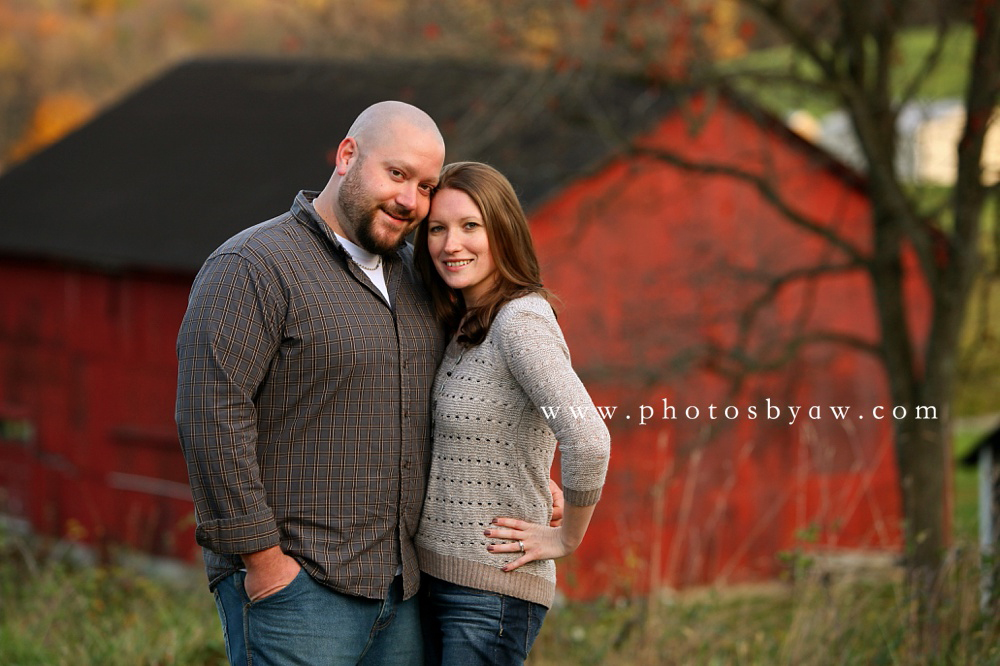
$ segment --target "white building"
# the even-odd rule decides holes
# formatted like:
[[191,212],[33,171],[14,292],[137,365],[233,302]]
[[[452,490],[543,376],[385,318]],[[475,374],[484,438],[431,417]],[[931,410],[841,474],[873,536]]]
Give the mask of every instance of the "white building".
[[[896,158],[897,171],[906,182],[930,185],[950,186],[955,183],[957,168],[957,147],[965,121],[965,111],[962,101],[951,99],[926,102],[914,102],[905,106],[897,118],[897,130],[899,142]],[[847,163],[863,171],[868,167],[859,148],[849,117],[845,111],[836,111],[822,118],[814,141]],[[982,160],[984,184],[991,185],[1000,181],[1000,109],[999,107],[988,130]],[[794,129],[803,126],[801,112],[796,112],[788,118]]]

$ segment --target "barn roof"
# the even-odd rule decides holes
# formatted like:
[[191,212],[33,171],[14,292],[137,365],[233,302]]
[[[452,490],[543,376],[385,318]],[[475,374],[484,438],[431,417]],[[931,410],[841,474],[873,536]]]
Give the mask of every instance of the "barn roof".
[[[401,99],[425,109],[439,123],[447,143],[447,161],[471,159],[492,163],[509,177],[529,211],[568,183],[600,167],[622,150],[623,141],[649,129],[679,102],[682,93],[661,88],[640,79],[590,70],[553,71],[479,63],[427,61],[358,61],[236,58],[195,60],[180,64],[131,94],[81,128],[0,177],[0,255],[75,261],[112,270],[137,269],[194,273],[214,247],[238,231],[287,210],[299,189],[321,189],[330,176],[335,150],[360,110],[381,99]],[[851,182],[852,177],[826,154],[795,136],[777,119],[730,95],[743,110],[838,170]]]
[[114,269],[133,268],[194,272],[214,248],[235,232],[287,210],[298,189],[321,189],[331,174],[333,153],[358,113],[369,104],[385,99],[401,99],[425,109],[439,122],[448,144],[447,160],[474,159],[491,162],[509,176],[529,209],[560,185],[605,161],[619,144],[617,133],[633,134],[649,126],[671,103],[668,95],[637,80],[574,71],[558,73],[505,66],[432,62],[365,62],[239,59],[212,59],[183,63],[141,88],[86,125],[0,177],[0,252],[9,255],[67,259]]

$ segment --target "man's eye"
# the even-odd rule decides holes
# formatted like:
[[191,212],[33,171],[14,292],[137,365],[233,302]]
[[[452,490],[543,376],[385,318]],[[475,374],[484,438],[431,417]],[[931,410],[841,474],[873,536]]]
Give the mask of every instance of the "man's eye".
[[394,178],[403,178],[403,173],[397,169],[392,169],[391,168],[390,173]]

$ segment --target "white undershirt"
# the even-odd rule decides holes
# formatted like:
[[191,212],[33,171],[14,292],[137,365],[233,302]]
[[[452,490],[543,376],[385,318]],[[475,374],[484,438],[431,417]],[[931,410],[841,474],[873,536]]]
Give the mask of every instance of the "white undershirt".
[[[381,256],[370,252],[340,235],[335,233],[338,240],[362,270],[362,271],[379,290],[391,305],[391,301],[386,286]],[[378,265],[377,269],[369,270],[367,267]]]

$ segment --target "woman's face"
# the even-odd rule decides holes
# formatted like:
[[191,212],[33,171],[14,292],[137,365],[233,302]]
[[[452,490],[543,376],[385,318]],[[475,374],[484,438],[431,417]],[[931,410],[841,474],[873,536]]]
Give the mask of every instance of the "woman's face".
[[489,241],[480,210],[473,200],[464,192],[454,189],[446,189],[436,192],[431,203],[428,219],[428,248],[430,257],[438,273],[449,287],[461,290],[467,307],[474,307],[494,284],[497,271],[489,246]]

